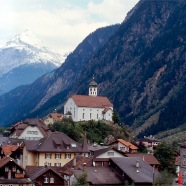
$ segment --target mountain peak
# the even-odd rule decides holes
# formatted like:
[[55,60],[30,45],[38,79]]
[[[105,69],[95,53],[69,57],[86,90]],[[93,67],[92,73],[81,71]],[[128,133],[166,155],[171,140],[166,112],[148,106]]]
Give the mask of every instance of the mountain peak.
[[19,46],[24,45],[29,45],[33,46],[37,48],[43,48],[43,44],[42,43],[37,37],[35,34],[28,30],[23,31],[22,33],[18,34],[12,39],[7,42],[5,46],[6,48]]

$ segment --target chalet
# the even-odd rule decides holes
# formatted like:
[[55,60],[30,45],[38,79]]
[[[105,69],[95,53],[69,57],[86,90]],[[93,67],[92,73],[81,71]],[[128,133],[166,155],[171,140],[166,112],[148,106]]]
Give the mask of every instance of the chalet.
[[23,151],[23,167],[30,166],[42,166],[46,165],[49,166],[59,166],[59,167],[64,165],[68,162],[73,159],[75,155],[79,154],[81,155],[85,155],[89,153],[88,148],[89,147],[85,147],[86,144],[84,139],[83,145],[73,140],[62,132],[51,132],[48,136],[42,139],[35,141],[37,140],[25,140],[24,143],[25,145]]
[[109,100],[107,97],[99,96],[97,96],[98,91],[97,90],[97,84],[93,79],[89,85],[89,94],[88,96],[84,95],[72,95],[67,101],[64,106],[64,114],[69,113],[70,111],[73,120],[76,121],[81,121],[96,120],[94,121],[103,120],[112,121],[113,109],[113,105]]
[[55,112],[51,113],[44,118],[44,123],[47,125],[51,124],[50,125],[54,124],[54,123],[62,120],[63,116],[63,114]]
[[137,147],[131,143],[122,139],[118,139],[116,140],[110,144],[112,146],[123,152],[125,152],[136,153],[138,149],[138,147]]
[[32,185],[30,180],[25,174],[25,170],[21,166],[17,164],[13,158],[5,156],[1,159],[0,160],[0,184],[1,186],[5,186],[9,185],[14,186],[15,184],[15,186],[19,185],[30,186]]
[[157,139],[153,138],[155,137],[149,136],[151,137],[145,137],[138,140],[137,144],[140,145],[140,142],[142,144],[147,148],[148,152],[149,153],[153,153],[154,151],[154,150],[159,143],[161,143],[161,141]]
[[50,132],[49,128],[44,124],[42,120],[34,118],[30,119],[27,119],[23,122],[19,122],[14,125],[12,125],[10,129],[11,133],[9,137],[10,138],[24,139],[29,140],[37,140],[42,138],[48,135]]
[[67,181],[56,171],[55,167],[41,166],[27,166],[26,168],[26,172],[29,177],[31,180],[32,184],[37,185],[41,185],[46,186],[44,185],[57,186],[65,186],[67,185]]

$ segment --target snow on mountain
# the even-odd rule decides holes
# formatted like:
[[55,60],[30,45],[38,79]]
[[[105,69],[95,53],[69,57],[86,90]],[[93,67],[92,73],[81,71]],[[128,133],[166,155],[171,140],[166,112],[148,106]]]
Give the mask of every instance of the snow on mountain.
[[6,73],[17,67],[27,64],[39,63],[43,63],[47,64],[50,63],[56,66],[56,68],[60,66],[64,61],[65,60],[65,56],[63,56],[50,50],[44,46],[40,40],[30,31],[27,30],[17,35],[12,39],[10,40],[2,47],[0,47],[0,76],[1,76]]

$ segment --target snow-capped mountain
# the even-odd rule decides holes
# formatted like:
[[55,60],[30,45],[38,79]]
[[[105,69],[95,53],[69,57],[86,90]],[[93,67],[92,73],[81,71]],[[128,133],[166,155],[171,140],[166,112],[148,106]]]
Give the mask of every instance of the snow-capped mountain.
[[17,35],[13,39],[9,40],[3,47],[0,47],[0,95],[20,85],[30,84],[31,83],[44,74],[50,72],[55,69],[59,67],[64,61],[66,57],[52,51],[45,47],[39,39],[30,31],[27,30]]
[[64,61],[64,57],[61,55],[52,51],[47,48],[43,46],[42,42],[30,31],[26,30],[20,34],[16,35],[13,39],[9,40],[4,46],[0,48],[0,76],[8,72],[14,68],[27,64],[38,63],[43,63],[45,64],[50,63],[57,67],[59,67]]

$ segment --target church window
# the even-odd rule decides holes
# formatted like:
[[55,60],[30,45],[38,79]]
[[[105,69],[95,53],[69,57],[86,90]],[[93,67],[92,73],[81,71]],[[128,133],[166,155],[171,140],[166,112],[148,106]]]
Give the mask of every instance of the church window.
[[84,120],[85,113],[83,113],[82,117]]
[[90,120],[92,117],[92,113],[90,113]]
[[98,113],[97,115],[97,120],[98,118]]

